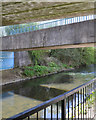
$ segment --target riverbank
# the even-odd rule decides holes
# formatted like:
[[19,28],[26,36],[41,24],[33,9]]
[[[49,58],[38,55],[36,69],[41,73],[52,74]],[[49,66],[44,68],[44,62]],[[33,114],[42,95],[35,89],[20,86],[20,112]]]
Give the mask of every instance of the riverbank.
[[3,86],[4,85],[11,84],[17,82],[29,80],[37,78],[42,78],[40,77],[48,76],[62,72],[64,72],[65,70],[65,72],[74,70],[74,68],[67,69],[63,69],[55,72],[49,73],[45,75],[39,76],[27,77],[23,75],[23,70],[20,68],[15,68],[13,69],[0,71],[0,74],[2,74],[1,79],[0,87],[2,85]]
[[75,49],[76,48],[72,49],[66,49],[48,50],[42,50],[36,51],[36,50],[28,52],[32,63],[30,65],[21,67],[15,67],[14,69],[6,70],[0,72],[0,77],[2,81],[1,81],[0,85],[3,85],[15,82],[31,79],[38,78],[54,74],[65,71],[65,72],[68,71],[73,70],[75,68],[80,68],[81,66],[83,67],[87,67],[88,65],[95,64],[96,62],[94,58],[95,49],[93,48],[79,48]]

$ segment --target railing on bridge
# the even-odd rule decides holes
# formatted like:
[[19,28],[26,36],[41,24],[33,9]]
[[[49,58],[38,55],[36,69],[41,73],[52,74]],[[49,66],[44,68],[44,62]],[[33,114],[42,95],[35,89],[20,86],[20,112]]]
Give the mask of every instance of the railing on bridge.
[[1,31],[0,35],[1,37],[4,36],[13,35],[27,32],[34,31],[42,29],[44,29],[52,27],[64,25],[69,24],[80,22],[84,21],[91,20],[95,19],[95,15],[90,15],[86,16],[82,16],[70,18],[59,19],[50,21],[49,19],[49,21],[39,22],[30,23],[24,24],[13,25],[0,27],[0,31]]
[[[43,115],[42,113],[41,119],[48,120],[52,120],[56,119],[56,120],[60,119],[64,120],[67,119],[69,120],[69,118],[74,119],[74,118],[77,119],[82,118],[84,120],[84,118],[88,118],[91,119],[95,117],[96,113],[96,102],[95,104],[96,98],[96,78],[76,88],[72,89],[72,90],[65,93],[56,97],[41,104],[33,108],[27,110],[8,119],[9,120],[31,120],[33,118],[35,120],[39,120],[40,118],[40,114],[38,114],[42,111]],[[50,112],[49,114],[47,111],[50,107]],[[56,115],[56,116],[53,115],[55,111]],[[55,110],[54,107],[54,103],[55,105]],[[47,116],[47,112],[48,114]]]

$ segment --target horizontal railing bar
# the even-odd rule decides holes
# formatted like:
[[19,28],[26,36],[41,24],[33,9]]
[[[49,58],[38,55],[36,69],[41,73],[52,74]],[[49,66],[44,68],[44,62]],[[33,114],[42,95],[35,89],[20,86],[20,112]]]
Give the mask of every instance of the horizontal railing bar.
[[66,98],[71,95],[72,95],[77,92],[81,89],[87,86],[91,83],[95,81],[96,79],[95,77],[93,80],[89,81],[88,82],[81,85],[63,94],[49,100],[43,103],[39,104],[39,105],[29,109],[25,111],[13,116],[8,119],[5,120],[18,120],[23,119],[41,110],[49,106],[62,100]]

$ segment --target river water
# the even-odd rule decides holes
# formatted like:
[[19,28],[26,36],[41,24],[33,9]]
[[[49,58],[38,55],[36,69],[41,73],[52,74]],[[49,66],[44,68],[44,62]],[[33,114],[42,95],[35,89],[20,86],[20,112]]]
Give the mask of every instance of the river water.
[[[63,72],[56,74],[48,76],[35,79],[19,82],[3,86],[2,95],[0,98],[1,101],[2,99],[2,112],[3,118],[7,118],[24,111],[37,105],[52,98],[64,93],[65,92],[70,90],[86,82],[87,82],[96,77],[96,65],[91,65],[87,67],[84,67],[67,72]],[[49,107],[46,112],[48,117],[50,116],[50,110],[51,108]],[[56,114],[54,111],[54,116],[56,116]],[[54,105],[54,110],[56,106],[57,105]],[[43,115],[44,114],[39,115],[42,117]],[[59,113],[60,113],[60,109],[59,108]],[[62,114],[58,115],[60,116]]]

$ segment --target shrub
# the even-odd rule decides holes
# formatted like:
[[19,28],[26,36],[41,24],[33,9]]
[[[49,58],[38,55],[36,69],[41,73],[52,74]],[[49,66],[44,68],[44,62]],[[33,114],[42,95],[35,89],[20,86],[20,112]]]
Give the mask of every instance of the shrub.
[[48,66],[51,67],[58,67],[58,65],[56,63],[52,62],[48,63]]
[[31,77],[35,76],[34,75],[34,72],[31,70],[26,69],[25,71],[24,69],[24,75]]

